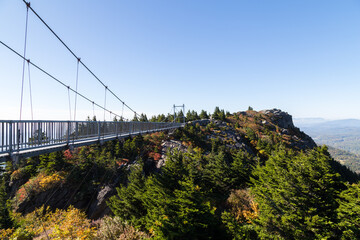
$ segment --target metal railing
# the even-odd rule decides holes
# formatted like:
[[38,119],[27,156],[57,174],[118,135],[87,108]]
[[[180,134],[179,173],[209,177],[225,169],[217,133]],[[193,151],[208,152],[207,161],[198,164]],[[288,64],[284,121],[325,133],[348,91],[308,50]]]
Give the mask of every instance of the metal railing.
[[0,132],[1,136],[0,141],[0,155],[6,153],[10,156],[14,153],[22,151],[45,147],[55,146],[60,144],[73,145],[83,142],[95,142],[104,140],[104,141],[127,136],[171,129],[182,127],[184,125],[180,123],[152,122],[123,122],[119,121],[115,122],[91,121],[29,121],[25,120],[21,121],[8,121],[0,120]]

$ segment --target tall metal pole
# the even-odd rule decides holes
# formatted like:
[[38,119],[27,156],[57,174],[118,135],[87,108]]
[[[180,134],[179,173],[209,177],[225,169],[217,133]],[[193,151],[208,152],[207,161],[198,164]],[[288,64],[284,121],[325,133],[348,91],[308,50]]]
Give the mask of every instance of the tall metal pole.
[[176,108],[175,104],[173,105],[174,111],[174,115],[173,122],[175,123],[176,116],[175,111],[176,113]]

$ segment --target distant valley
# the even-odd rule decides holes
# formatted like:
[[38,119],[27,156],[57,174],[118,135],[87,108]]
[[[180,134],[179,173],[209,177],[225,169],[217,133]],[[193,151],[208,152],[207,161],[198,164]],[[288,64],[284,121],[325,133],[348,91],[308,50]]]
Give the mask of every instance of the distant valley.
[[311,136],[318,145],[324,144],[330,147],[329,151],[334,158],[342,163],[346,165],[355,171],[360,172],[360,120],[356,119],[352,119],[336,120],[330,121],[320,118],[306,118],[298,119],[294,118],[294,124],[302,131]]

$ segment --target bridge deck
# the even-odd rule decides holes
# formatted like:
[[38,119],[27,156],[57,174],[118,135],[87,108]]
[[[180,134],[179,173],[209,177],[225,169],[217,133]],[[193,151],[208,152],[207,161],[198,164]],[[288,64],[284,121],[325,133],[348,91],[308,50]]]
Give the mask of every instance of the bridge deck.
[[94,144],[141,134],[167,130],[183,127],[183,124],[177,123],[161,123],[139,122],[82,122],[78,121],[74,122],[70,121],[0,121],[0,131],[1,135],[0,144],[0,162],[4,162],[10,158],[25,157],[29,157],[57,151],[64,150],[70,147],[76,147]]

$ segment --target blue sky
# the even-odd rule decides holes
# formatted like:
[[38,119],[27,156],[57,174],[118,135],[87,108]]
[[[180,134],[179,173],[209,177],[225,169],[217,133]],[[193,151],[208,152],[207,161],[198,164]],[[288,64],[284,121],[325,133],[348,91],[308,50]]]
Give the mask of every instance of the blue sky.
[[[172,104],[185,104],[188,109],[213,111],[216,105],[231,112],[246,110],[250,105],[256,110],[279,108],[297,117],[321,117],[330,119],[359,118],[360,86],[360,1],[305,0],[293,1],[270,0],[248,1],[194,1],[186,0],[178,1],[138,1],[32,0],[30,4],[92,71],[122,99],[139,113],[143,112],[150,116],[154,114],[170,112]],[[27,58],[75,89],[76,71],[76,61],[34,15],[30,11],[29,18]],[[69,119],[68,90],[31,67],[34,119]],[[22,60],[0,45],[0,80],[3,92],[0,97],[2,104],[0,119],[19,119],[22,67]],[[23,53],[26,7],[21,0],[0,0],[0,40]],[[99,104],[104,104],[104,88],[81,67],[79,77],[79,91]],[[82,120],[93,113],[92,105],[78,98],[77,120]],[[30,119],[29,89],[27,75],[25,83],[23,119]],[[108,94],[106,107],[121,115],[122,105]],[[95,108],[95,114],[102,120],[104,112]],[[75,96],[71,95],[72,116]]]

